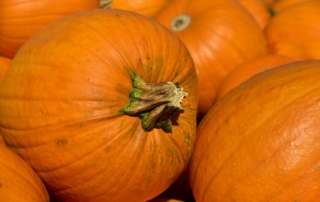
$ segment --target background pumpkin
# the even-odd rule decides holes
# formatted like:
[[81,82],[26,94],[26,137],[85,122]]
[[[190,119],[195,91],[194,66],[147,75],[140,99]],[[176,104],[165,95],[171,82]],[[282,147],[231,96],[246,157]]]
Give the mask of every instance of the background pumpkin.
[[264,0],[237,0],[252,16],[255,19],[259,25],[261,29],[265,29],[264,28],[270,19],[271,17],[270,5]]
[[4,146],[2,139],[0,134],[0,197],[1,201],[8,201],[38,202],[49,202],[48,194],[44,185],[38,176],[26,162],[17,155]]
[[308,1],[310,0],[278,0],[274,2],[271,7],[274,12],[278,12],[288,7],[296,5],[296,4]]
[[200,115],[204,115],[215,102],[217,90],[223,78],[236,66],[245,61],[266,53],[266,42],[262,31],[258,25],[252,17],[239,3],[232,0],[200,0],[196,1],[188,0],[175,0],[168,3],[154,18],[174,32],[187,46],[192,56],[199,73],[199,106],[198,110]]
[[320,160],[318,156],[320,149],[319,101],[320,97],[320,61],[302,61],[271,69],[256,75],[240,85],[221,99],[207,114],[198,127],[197,139],[190,165],[190,182],[196,201],[228,202],[233,201],[241,202],[254,200],[259,201],[303,201],[314,202],[320,200],[319,172]]
[[101,3],[102,8],[114,8],[132,11],[150,17],[152,17],[163,8],[165,4],[169,2],[171,0],[151,0],[153,1],[147,0],[100,0],[100,5]]
[[0,86],[2,82],[7,71],[7,70],[9,67],[12,60],[9,58],[0,56]]
[[265,34],[268,44],[270,52],[281,55],[285,55],[293,58],[299,60],[305,60],[320,59],[320,34],[320,26],[318,26],[320,23],[320,1],[316,0],[310,0],[305,2],[294,5],[282,10],[275,15],[269,22],[265,29]]
[[27,0],[0,0],[0,55],[3,55],[7,57],[13,58],[16,53],[23,43],[45,26],[52,22],[69,14],[89,9],[100,8],[99,0],[80,0],[82,1],[74,0],[39,0],[35,1]]
[[250,60],[249,60],[241,64],[232,70],[226,77],[222,82],[219,88],[217,95],[217,99],[220,99],[226,94],[234,88],[248,79],[256,74],[266,70],[272,68],[289,63],[296,61],[292,58],[285,56],[270,54],[269,54]]
[[[63,201],[125,201],[129,198],[133,201],[146,201],[155,197],[171,185],[186,168],[190,158],[194,143],[196,126],[197,88],[197,79],[194,64],[186,47],[174,34],[152,19],[132,12],[113,9],[97,9],[70,15],[51,24],[35,35],[23,45],[13,60],[0,90],[0,127],[6,144],[27,161],[41,177],[54,197]],[[128,116],[123,109],[129,102],[129,96],[139,96],[140,90],[131,92],[132,88],[131,70],[148,83],[173,82],[181,86],[188,95],[182,102],[183,113],[171,118],[173,122],[172,132],[165,132],[161,129],[155,128],[147,132],[142,128],[140,119],[134,115]],[[144,86],[143,82],[135,79],[134,86]],[[162,83],[157,85],[159,92],[163,92],[162,86],[170,84]],[[156,100],[162,101],[166,96],[159,95]],[[159,106],[156,102],[157,110],[166,105]],[[147,112],[140,116],[144,118]],[[162,123],[167,119],[161,119]]]

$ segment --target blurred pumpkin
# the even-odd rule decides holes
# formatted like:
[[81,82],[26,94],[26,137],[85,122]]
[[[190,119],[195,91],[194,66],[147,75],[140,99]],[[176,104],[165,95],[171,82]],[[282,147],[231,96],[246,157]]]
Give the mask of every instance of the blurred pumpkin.
[[35,1],[25,0],[0,0],[0,55],[3,55],[12,59],[21,46],[27,40],[33,35],[47,25],[56,20],[72,13],[90,9],[99,8],[99,0],[80,0],[82,1],[74,0],[39,0]]
[[252,16],[255,19],[259,25],[261,29],[265,29],[264,28],[270,19],[271,17],[271,12],[269,4],[264,0],[237,0]]
[[11,59],[6,57],[0,56],[0,86],[2,82],[7,71],[7,70],[9,67],[12,60]]
[[271,18],[268,24],[265,29],[265,34],[268,44],[270,52],[271,53],[288,56],[298,60],[309,60],[320,59],[320,25],[320,1],[316,0],[310,0],[305,2],[294,5],[280,11],[275,16]]
[[320,99],[320,61],[298,61],[257,74],[236,88],[221,99],[206,115],[198,127],[197,139],[190,165],[189,175],[191,187],[196,201],[228,202],[235,201],[240,202],[253,201],[304,201],[313,202],[320,201],[319,171],[320,165],[319,153],[320,149],[320,127],[319,123]]
[[170,0],[121,0],[100,0],[101,7],[104,8],[114,8],[132,11],[150,17],[154,16],[159,10],[163,8],[165,4],[169,2]]
[[282,65],[290,63],[295,61],[294,59],[286,56],[276,55],[272,54],[268,54],[245,62],[241,64],[232,70],[223,81],[220,86],[217,95],[217,99],[221,99],[221,98],[235,87],[239,85],[251,77],[268,69],[269,69]]
[[279,0],[275,1],[272,5],[272,9],[274,12],[278,12],[283,9],[290,7],[303,2],[310,1],[308,0]]
[[3,144],[2,139],[0,134],[0,197],[1,201],[6,202],[49,202],[49,197],[46,189],[44,185],[39,177],[26,162],[17,155],[11,151]]
[[155,21],[137,13],[115,9],[97,9],[70,15],[51,24],[36,34],[23,45],[13,60],[0,89],[0,127],[5,143],[30,164],[41,177],[54,198],[64,201],[128,201],[147,201],[157,196],[171,185],[185,170],[192,152],[196,134],[197,80],[194,64],[188,51],[182,41],[166,28]]
[[154,18],[172,31],[185,43],[191,54],[198,71],[199,81],[199,104],[198,109],[201,116],[205,114],[215,102],[218,88],[223,79],[233,68],[247,60],[257,57],[266,53],[266,42],[262,31],[259,26],[249,13],[237,2],[230,0],[199,0],[195,1],[189,0],[173,0],[166,5]]

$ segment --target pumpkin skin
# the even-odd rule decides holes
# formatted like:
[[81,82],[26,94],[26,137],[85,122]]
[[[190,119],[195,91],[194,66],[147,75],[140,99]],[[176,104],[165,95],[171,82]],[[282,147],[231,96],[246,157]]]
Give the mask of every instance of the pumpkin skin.
[[7,71],[7,70],[9,67],[12,60],[12,59],[6,57],[0,56],[0,84],[1,84]]
[[[190,159],[195,139],[196,129],[197,93],[197,79],[194,64],[190,54],[180,39],[162,25],[151,19],[133,12],[115,9],[96,9],[75,14],[54,22],[35,35],[23,45],[13,60],[0,90],[0,126],[3,138],[7,145],[29,163],[42,179],[53,197],[63,201],[128,201],[147,201],[157,196],[172,184],[185,169]],[[156,128],[149,132],[143,131],[139,117],[121,114],[120,110],[128,104],[132,83],[129,71],[134,71],[147,82],[154,83],[171,81],[184,88],[188,95],[182,102],[184,112],[180,114],[170,134]]]
[[35,1],[15,0],[0,0],[0,55],[13,58],[16,53],[23,43],[45,26],[54,21],[67,15],[77,12],[90,9],[95,9],[100,7],[99,0],[67,0],[69,1],[61,0],[41,0]]
[[265,34],[270,52],[271,53],[288,56],[298,60],[315,60],[320,59],[320,49],[317,47],[320,47],[320,27],[318,26],[320,23],[320,1],[315,0],[315,1],[310,0],[305,2],[294,5],[282,10],[275,15],[269,22],[265,29]]
[[310,0],[277,0],[279,1],[275,1],[272,5],[272,10],[275,12],[279,12],[281,10],[286,8],[297,4],[300,3],[305,2]]
[[171,0],[151,0],[153,1],[147,0],[100,0],[100,5],[101,3],[102,8],[114,8],[132,11],[150,17],[152,17],[163,8],[165,4],[169,2]]
[[223,81],[220,86],[217,95],[217,99],[220,99],[226,94],[234,88],[248,79],[254,75],[264,71],[271,68],[290,63],[295,61],[294,59],[286,56],[276,55],[272,54],[268,54],[245,62],[241,64],[232,70]]
[[0,195],[1,201],[12,201],[35,202],[49,202],[49,198],[48,194],[44,185],[39,177],[26,162],[17,155],[11,151],[7,148],[5,146],[1,140],[2,139],[0,134]]
[[[238,65],[247,60],[257,57],[266,53],[266,42],[262,31],[250,14],[237,2],[230,0],[201,0],[197,1],[187,0],[175,0],[167,4],[154,18],[174,32],[187,46],[192,56],[199,74],[199,83],[198,87],[199,99],[198,113],[202,117],[210,108],[215,103],[217,90],[224,77],[234,68]],[[190,19],[190,24],[187,23]]]
[[320,161],[318,157],[320,150],[320,129],[318,115],[320,108],[319,102],[320,98],[320,61],[301,61],[274,68],[254,76],[237,87],[221,99],[207,114],[198,127],[197,139],[190,165],[189,176],[191,185],[196,201],[201,202],[205,201],[222,202],[236,201],[241,202],[254,200],[255,201],[302,201],[315,202],[320,200],[319,191],[320,191],[319,182],[320,175],[319,171]]
[[264,0],[236,0],[252,15],[259,25],[261,29],[265,29],[264,28],[270,19],[271,17],[271,13],[269,8],[269,4]]

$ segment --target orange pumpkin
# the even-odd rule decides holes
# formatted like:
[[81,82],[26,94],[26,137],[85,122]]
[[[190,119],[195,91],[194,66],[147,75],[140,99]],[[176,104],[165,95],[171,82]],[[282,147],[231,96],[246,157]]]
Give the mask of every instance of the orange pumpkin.
[[39,0],[35,1],[21,0],[0,0],[0,55],[3,55],[7,57],[13,58],[16,53],[23,43],[45,26],[52,22],[69,14],[81,11],[100,7],[99,0]]
[[275,15],[269,22],[265,29],[265,33],[269,48],[270,52],[281,55],[285,55],[291,57],[295,59],[300,60],[320,59],[320,25],[320,1],[316,0],[310,0],[303,3],[300,3],[282,10]]
[[220,99],[226,94],[234,88],[242,83],[254,75],[269,69],[285,64],[290,63],[295,61],[294,59],[286,56],[276,55],[272,54],[268,54],[245,62],[238,66],[230,72],[220,85],[217,95],[217,99]]
[[132,11],[146,16],[151,17],[153,16],[163,8],[165,4],[169,2],[170,0],[121,0],[100,0],[101,7],[104,8],[114,8]]
[[262,30],[264,28],[270,19],[271,17],[271,12],[269,6],[269,4],[264,0],[237,0],[252,16],[257,22]]
[[1,201],[6,202],[22,201],[25,202],[49,202],[49,197],[45,187],[38,175],[32,169],[26,162],[17,155],[11,151],[5,146],[1,140],[1,134],[0,137],[0,197]]
[[247,60],[257,57],[266,53],[266,42],[262,31],[258,25],[252,17],[239,3],[232,0],[199,0],[195,1],[191,0],[176,0],[167,4],[154,18],[174,32],[187,46],[192,56],[199,74],[199,114],[204,115],[215,102],[216,98],[216,94],[221,81],[233,68]]
[[0,56],[0,84],[1,84],[7,71],[7,70],[9,67],[12,60],[9,58]]
[[310,1],[308,0],[279,0],[275,1],[272,5],[272,9],[274,12],[278,12],[283,9],[287,8],[306,1]]
[[304,201],[313,202],[320,201],[320,188],[319,184],[320,174],[320,161],[319,157],[320,147],[319,103],[320,97],[320,61],[301,61],[292,63],[257,74],[236,88],[221,99],[207,114],[198,127],[197,139],[190,165],[189,176],[191,185],[196,201],[228,202],[235,201],[240,202],[253,201]]
[[188,50],[180,39],[156,21],[133,12],[115,9],[97,9],[71,15],[55,22],[40,31],[24,44],[13,60],[0,89],[0,127],[5,143],[26,160],[43,179],[54,198],[64,201],[145,201],[154,198],[171,185],[186,168],[190,158],[195,140],[197,101],[197,79],[194,64]]

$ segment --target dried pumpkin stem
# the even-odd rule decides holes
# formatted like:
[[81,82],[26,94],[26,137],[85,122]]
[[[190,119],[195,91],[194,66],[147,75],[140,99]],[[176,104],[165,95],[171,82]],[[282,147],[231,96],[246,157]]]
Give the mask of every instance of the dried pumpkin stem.
[[113,3],[113,0],[100,0],[100,4],[101,8],[106,9],[112,8],[111,7]]
[[129,95],[130,100],[128,105],[120,110],[121,113],[132,116],[138,116],[141,120],[142,127],[145,131],[149,131],[155,128],[160,128],[167,132],[172,132],[172,123],[171,118],[175,115],[183,111],[181,104],[183,99],[188,95],[181,87],[178,87],[178,85],[171,82],[163,82],[155,84],[145,82],[145,81],[133,72],[131,72],[132,81],[133,89]]
[[184,15],[181,15],[177,17],[172,20],[171,25],[172,30],[176,31],[177,32],[185,30],[190,25],[191,21],[191,17],[188,15],[186,14],[182,14]]

